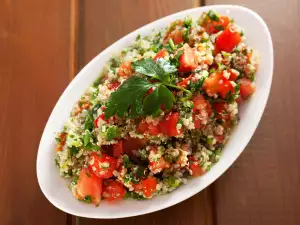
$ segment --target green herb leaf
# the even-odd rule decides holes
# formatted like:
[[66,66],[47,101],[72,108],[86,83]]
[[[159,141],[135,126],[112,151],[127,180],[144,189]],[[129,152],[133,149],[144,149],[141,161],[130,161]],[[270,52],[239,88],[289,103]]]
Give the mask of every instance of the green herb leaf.
[[92,203],[92,197],[90,196],[85,196],[83,200],[85,203]]
[[122,84],[116,91],[112,93],[106,105],[105,118],[107,119],[116,114],[121,117],[123,117],[127,111],[130,117],[135,118],[143,113],[143,99],[145,95],[150,88],[155,85],[142,78],[136,76],[132,76],[122,83]]
[[192,25],[192,17],[191,16],[187,16],[187,18],[186,16],[183,22],[183,23],[186,28],[190,28]]
[[133,163],[132,163],[127,155],[123,155],[122,158],[123,164],[125,168],[131,168],[133,165]]
[[208,15],[209,18],[214,21],[219,21],[219,16],[214,12],[215,11],[209,10],[207,15]]
[[111,126],[107,129],[106,134],[106,140],[109,141],[110,141],[114,139],[120,137],[120,130],[115,126]]
[[221,25],[215,25],[214,28],[219,31],[225,30],[223,29],[225,28]]
[[100,149],[101,148],[97,145],[90,143],[88,143],[86,147],[84,148],[88,150],[99,151]]
[[69,146],[69,151],[71,156],[74,156],[79,152],[79,148],[74,146],[70,147]]
[[86,130],[84,136],[84,144],[85,148],[90,142],[91,136],[91,134],[89,130]]
[[159,76],[164,74],[164,70],[157,64],[155,62],[152,58],[147,58],[149,59],[145,59],[139,60],[133,63],[133,67],[136,72],[139,73],[143,74],[150,77],[157,78]]
[[168,41],[168,44],[173,51],[177,50],[176,49],[175,45],[171,37]]
[[92,114],[89,113],[86,117],[84,125],[84,129],[87,130],[91,131],[93,128],[93,120],[94,122]]
[[172,92],[167,88],[163,85],[160,85],[156,87],[156,88],[152,93],[145,97],[144,102],[144,109],[146,113],[152,114],[156,112],[160,109],[161,105],[163,105],[165,109],[169,110],[170,109],[172,108],[174,101],[175,103],[175,98]]
[[[157,60],[157,64],[163,69],[164,73],[173,73],[177,71],[177,68],[173,65],[169,62],[171,61],[165,60],[164,58],[160,58]],[[158,74],[162,81],[166,79],[165,78],[163,74]]]

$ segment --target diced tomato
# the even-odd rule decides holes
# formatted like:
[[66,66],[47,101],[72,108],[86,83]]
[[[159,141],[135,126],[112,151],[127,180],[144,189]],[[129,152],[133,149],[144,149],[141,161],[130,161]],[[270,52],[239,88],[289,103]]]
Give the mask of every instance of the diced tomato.
[[204,81],[204,88],[207,94],[212,95],[219,93],[222,98],[224,99],[226,98],[228,93],[231,92],[231,94],[234,93],[234,88],[230,82],[230,81],[225,78],[221,73],[214,73],[208,78]]
[[182,43],[184,41],[183,36],[183,32],[182,30],[178,30],[174,32],[173,36],[172,40],[173,39],[174,44],[177,44],[175,45]]
[[200,95],[194,96],[192,100],[193,100],[194,106],[193,111],[204,109],[205,109],[208,103],[204,98],[203,95],[199,94]]
[[160,129],[159,125],[154,125],[153,123],[149,123],[151,124],[148,124],[148,130],[149,134],[154,136],[159,134],[160,133]]
[[223,82],[224,83],[220,84],[219,89],[219,93],[223,99],[225,99],[229,93],[233,94],[235,90],[231,83],[227,79],[223,79],[222,78]]
[[177,82],[177,86],[184,87],[182,88],[187,88],[189,84],[190,81],[194,75],[195,74],[191,74],[190,76],[186,78],[182,81],[178,83]]
[[234,81],[236,80],[239,74],[238,71],[236,71],[232,69],[228,69],[227,72],[231,73],[230,74],[229,80]]
[[102,194],[103,198],[109,201],[109,202],[114,201],[120,199],[122,199],[125,195],[126,191],[123,185],[120,183],[116,181],[112,180],[105,180],[103,183],[103,189]]
[[158,52],[154,58],[155,61],[160,58],[163,58],[168,55],[168,53],[166,49],[164,48]]
[[167,135],[170,136],[176,136],[182,133],[183,131],[182,129],[178,131],[177,128],[176,129],[179,119],[179,113],[177,112],[171,112],[159,123],[160,129],[162,133]]
[[180,56],[179,61],[180,67],[179,65],[178,71],[181,72],[190,72],[196,69],[197,65],[195,61],[195,54],[192,48],[190,48],[187,44],[183,46],[184,50],[184,53]]
[[228,105],[229,104],[225,103],[219,102],[221,103],[214,103],[213,106],[216,111],[216,113],[223,113],[228,106]]
[[128,77],[132,75],[133,71],[132,67],[131,62],[125,61],[124,60],[120,66],[118,73],[119,76]]
[[163,156],[160,157],[157,161],[153,161],[152,156],[150,155],[155,155],[159,152],[158,151],[157,147],[152,146],[152,148],[151,149],[148,157],[149,161],[149,169],[153,172],[155,173],[156,171],[159,172],[166,168],[169,168],[170,166],[170,164],[164,160]]
[[197,115],[194,114],[193,116],[193,120],[195,128],[195,129],[199,129],[202,128],[202,122]]
[[141,133],[146,133],[152,135],[158,135],[160,133],[160,129],[159,125],[155,125],[152,123],[146,123],[145,121],[141,121],[138,126],[137,129],[138,132]]
[[95,153],[92,153],[89,159],[88,166],[92,172],[93,173],[97,176],[101,178],[105,178],[105,179],[109,178],[113,176],[113,172],[117,167],[117,160],[114,158],[110,156],[105,154],[101,154],[100,156]]
[[250,80],[246,78],[242,78],[240,81],[240,92],[242,99],[247,99],[253,94],[255,90],[255,86]]
[[147,197],[150,197],[154,192],[155,194],[156,190],[157,180],[153,177],[148,177],[148,178],[143,180],[142,182],[144,195]]
[[[193,97],[193,100],[192,98],[194,105],[193,112],[202,111],[200,110],[205,110],[207,112],[208,116],[211,116],[212,115],[212,111],[210,103],[206,100],[204,99],[203,95],[199,94],[199,95]],[[195,121],[198,118],[194,118],[194,123]]]
[[226,16],[219,16],[219,21],[215,21],[209,20],[206,24],[206,26],[204,23],[205,31],[209,34],[217,33],[221,30],[222,30],[226,29],[230,22],[229,18]]
[[201,168],[199,162],[197,165],[193,163],[190,164],[190,169],[191,169],[193,174],[192,175],[192,176],[197,177],[202,175],[206,172]]
[[216,135],[217,141],[218,142],[222,142],[224,138],[224,136],[222,135],[218,135],[217,137]]
[[94,120],[94,125],[97,129],[98,127],[98,123],[100,119],[105,120],[105,115],[103,112],[101,115]]
[[87,168],[83,168],[80,173],[79,178],[77,184],[77,188],[75,193],[77,198],[81,200],[82,200],[86,197],[90,197],[92,200],[92,202],[98,205],[99,204],[101,200],[102,186],[102,179],[98,177],[92,173]]
[[143,133],[147,131],[148,129],[148,123],[144,122],[146,121],[141,121],[138,125],[137,130],[139,133]]
[[150,197],[156,192],[156,188],[157,182],[156,178],[150,176],[150,177],[147,178],[142,180],[141,183],[137,184],[134,185],[134,190],[139,191],[141,191],[141,189],[146,197]]
[[122,155],[123,153],[123,142],[121,139],[119,142],[113,145],[113,155],[114,157],[118,157]]
[[241,96],[239,96],[235,101],[239,104],[241,104],[243,100]]
[[137,150],[144,147],[146,145],[146,141],[142,139],[128,137],[124,140],[123,141],[123,150],[124,154],[126,154],[131,155],[133,150]]
[[233,27],[231,26],[230,26],[224,30],[216,39],[216,46],[217,52],[214,53],[216,54],[222,51],[228,52],[232,52],[232,51],[236,45],[238,45],[241,41],[241,36],[239,32],[235,31]]
[[108,88],[111,90],[117,89],[119,87],[120,83],[117,81],[115,81],[111,83],[108,85]]

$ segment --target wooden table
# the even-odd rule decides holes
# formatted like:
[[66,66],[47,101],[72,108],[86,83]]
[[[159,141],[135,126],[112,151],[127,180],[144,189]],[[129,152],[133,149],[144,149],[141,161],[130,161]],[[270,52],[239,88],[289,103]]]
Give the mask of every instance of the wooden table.
[[[283,1],[279,0],[149,0],[53,0],[49,1],[33,0],[0,0],[0,103],[1,107],[0,120],[0,187],[1,192],[0,209],[0,224],[26,224],[30,225],[41,224],[78,224],[82,225],[103,224],[163,225],[170,224],[194,225],[198,224],[213,225],[300,225],[300,132],[298,128],[300,124],[300,86],[300,22],[299,17],[300,5],[298,0]],[[182,10],[203,5],[223,3],[238,4],[246,6],[256,11],[264,18],[271,30],[275,51],[275,70],[271,93],[264,115],[256,132],[245,151],[228,171],[214,183],[197,195],[173,207],[151,214],[127,219],[109,220],[93,220],[74,217],[58,210],[47,201],[38,187],[35,169],[36,154],[40,137],[48,117],[57,99],[73,77],[88,61],[117,39],[141,26],[166,15]]]

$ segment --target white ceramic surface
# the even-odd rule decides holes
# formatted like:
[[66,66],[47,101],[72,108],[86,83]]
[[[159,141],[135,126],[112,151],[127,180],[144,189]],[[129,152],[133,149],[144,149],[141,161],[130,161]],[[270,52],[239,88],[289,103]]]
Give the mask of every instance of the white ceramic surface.
[[[145,26],[127,35],[106,49],[93,59],[89,64],[84,67],[63,93],[52,112],[46,126],[40,142],[37,159],[37,175],[39,184],[42,191],[48,200],[58,208],[68,213],[82,217],[97,218],[118,218],[134,216],[148,213],[163,209],[178,203],[194,195],[202,190],[209,185],[228,169],[241,153],[246,146],[253,134],[259,122],[265,107],[269,93],[272,79],[273,67],[273,49],[271,37],[268,29],[261,17],[249,9],[237,6],[223,5],[196,8],[180,12],[163,18]],[[147,35],[155,28],[165,27],[171,22],[177,19],[183,19],[185,16],[190,15],[195,18],[199,17],[201,13],[209,10],[214,10],[221,14],[228,15],[233,18],[237,24],[244,28],[247,44],[260,52],[260,63],[256,78],[257,89],[253,97],[247,103],[243,105],[240,111],[241,121],[235,129],[221,156],[220,160],[211,170],[201,177],[192,179],[175,191],[167,195],[156,197],[151,200],[146,201],[126,200],[122,201],[117,204],[109,204],[104,201],[97,207],[83,203],[75,199],[67,186],[69,182],[59,176],[59,172],[54,163],[55,151],[55,142],[54,137],[56,132],[60,131],[68,117],[73,106],[86,89],[95,79],[99,74],[104,65],[109,59],[113,53],[119,52],[122,48],[127,46],[135,39],[138,34]]]

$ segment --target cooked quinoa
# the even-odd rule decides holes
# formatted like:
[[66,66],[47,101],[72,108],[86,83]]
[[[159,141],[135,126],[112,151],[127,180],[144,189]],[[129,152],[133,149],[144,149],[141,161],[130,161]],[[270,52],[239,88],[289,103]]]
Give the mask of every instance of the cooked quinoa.
[[55,161],[62,177],[71,178],[70,188],[75,197],[82,201],[98,205],[101,199],[112,201],[123,198],[146,199],[171,192],[187,182],[189,178],[203,175],[217,162],[233,127],[239,122],[239,113],[238,106],[251,96],[255,90],[254,80],[257,67],[257,53],[246,45],[243,30],[235,24],[233,20],[209,10],[196,20],[189,17],[174,21],[168,28],[154,31],[152,35],[143,37],[139,35],[133,43],[116,55],[107,63],[98,79],[88,88],[75,105],[63,129],[56,136],[57,144]]

